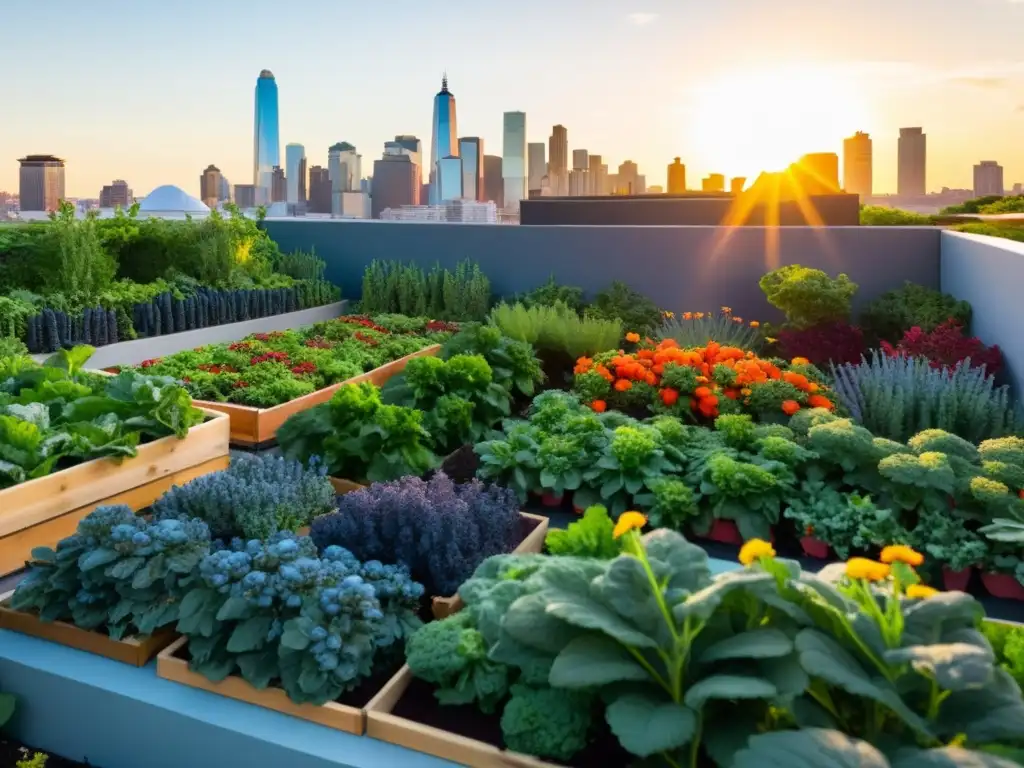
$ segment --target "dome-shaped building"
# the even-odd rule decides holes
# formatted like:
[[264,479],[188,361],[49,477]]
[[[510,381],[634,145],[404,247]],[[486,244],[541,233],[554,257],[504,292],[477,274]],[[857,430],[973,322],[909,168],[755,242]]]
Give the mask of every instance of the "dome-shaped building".
[[155,189],[139,203],[139,214],[145,217],[172,218],[183,218],[187,215],[198,218],[209,216],[210,208],[201,201],[187,194],[179,187],[172,185],[164,185]]

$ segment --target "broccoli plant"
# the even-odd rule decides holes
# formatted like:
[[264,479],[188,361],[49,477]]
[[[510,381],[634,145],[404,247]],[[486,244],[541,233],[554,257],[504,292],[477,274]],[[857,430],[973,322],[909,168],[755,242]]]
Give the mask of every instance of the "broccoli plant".
[[593,692],[515,684],[511,690],[511,697],[505,707],[501,719],[501,727],[506,746],[516,752],[561,760],[569,760],[586,746],[588,734],[593,722]]
[[652,483],[667,473],[676,471],[680,468],[666,457],[661,445],[659,432],[649,427],[624,426],[615,429],[607,452],[590,468],[582,474],[587,486],[577,491],[576,502],[577,506],[590,506],[597,503],[605,503],[614,515],[620,514],[630,507],[635,496],[650,488]]

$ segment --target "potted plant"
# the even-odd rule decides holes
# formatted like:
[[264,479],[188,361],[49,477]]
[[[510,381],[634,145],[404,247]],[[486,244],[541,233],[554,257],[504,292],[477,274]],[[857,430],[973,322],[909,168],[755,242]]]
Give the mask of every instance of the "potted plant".
[[994,550],[984,564],[985,568],[981,578],[983,583],[989,594],[995,597],[1020,601],[1024,601],[1024,562],[1017,554],[1000,547]]
[[741,544],[744,540],[759,538],[767,540],[772,538],[771,526],[778,522],[780,516],[783,485],[769,467],[736,459],[726,453],[718,453],[707,460],[699,490],[713,519],[710,526],[705,527],[706,520],[696,528],[700,534],[710,529],[710,539],[724,543]]
[[965,591],[971,579],[975,566],[984,561],[988,550],[986,543],[979,535],[967,529],[963,520],[942,512],[922,512],[918,523],[913,532],[913,539],[915,547],[927,553],[931,559],[942,565],[943,584],[947,590]]
[[788,501],[783,515],[795,522],[801,534],[800,543],[804,552],[813,558],[826,559],[833,548],[841,558],[847,558],[860,521],[860,506],[863,501],[860,497],[841,492],[833,485],[821,480],[804,480],[797,496]]

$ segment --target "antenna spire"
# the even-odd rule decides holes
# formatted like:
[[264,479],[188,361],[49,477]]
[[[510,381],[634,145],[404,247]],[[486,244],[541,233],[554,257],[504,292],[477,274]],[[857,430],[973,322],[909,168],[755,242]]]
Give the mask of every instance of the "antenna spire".
[[441,93],[448,93],[448,87],[447,74],[445,70],[442,77],[442,82]]

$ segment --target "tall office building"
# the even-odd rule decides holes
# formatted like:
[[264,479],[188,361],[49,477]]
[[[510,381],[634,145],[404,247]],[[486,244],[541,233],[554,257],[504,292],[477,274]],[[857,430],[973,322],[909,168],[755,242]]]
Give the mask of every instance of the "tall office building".
[[234,197],[235,205],[242,211],[256,207],[256,189],[254,185],[248,184],[236,184],[234,187]]
[[450,201],[464,198],[463,183],[463,170],[460,156],[450,155],[439,160],[437,166],[436,181],[437,193],[440,197],[439,205]]
[[669,194],[682,194],[686,192],[686,166],[681,161],[681,157],[675,157],[673,163],[668,166],[667,171],[667,190]]
[[290,143],[285,147],[286,162],[285,173],[287,181],[287,203],[294,205],[306,202],[306,159],[304,146],[296,143]]
[[645,186],[638,172],[638,167],[636,163],[630,160],[626,160],[618,167],[617,193],[623,195],[633,195],[644,194],[645,190]]
[[342,201],[344,193],[361,191],[361,157],[357,152],[355,146],[348,142],[339,142],[329,148],[328,153],[328,168],[331,184],[331,205],[330,212],[336,216],[342,215]]
[[19,198],[21,211],[42,211],[51,212],[56,211],[60,202],[65,198],[65,160],[51,155],[29,155],[18,160],[20,165],[19,176]]
[[730,192],[734,195],[738,195],[742,193],[747,181],[746,177],[733,177],[730,181]]
[[459,139],[459,156],[461,161],[462,181],[462,197],[466,199],[484,201],[484,196],[483,139],[475,137],[464,137]]
[[603,196],[608,194],[607,185],[607,166],[602,163],[602,155],[590,154],[588,158],[589,167],[588,174],[588,194],[595,196]]
[[568,194],[568,144],[567,129],[561,125],[555,125],[549,138],[549,149],[548,174],[552,195],[561,196]]
[[791,168],[805,194],[812,195],[833,194],[839,192],[839,159],[836,153],[821,152],[806,154],[795,164]]
[[217,203],[220,201],[222,176],[221,171],[215,165],[211,164],[202,173],[200,179],[200,200],[205,204],[212,209],[217,207]]
[[232,198],[231,195],[231,186],[227,177],[222,174],[221,173],[218,191],[218,202],[230,202]]
[[541,188],[542,179],[547,175],[546,147],[543,142],[533,142],[528,144],[528,191],[537,190]]
[[271,203],[286,202],[287,198],[287,180],[285,174],[284,169],[279,166],[274,166],[272,173]]
[[429,182],[431,186],[429,204],[436,205],[442,200],[451,199],[449,191],[440,189],[440,179],[438,178],[439,164],[442,159],[458,156],[457,125],[457,118],[455,96],[449,91],[446,73],[442,78],[441,89],[435,97],[434,101]]
[[493,155],[484,155],[484,200],[494,202],[499,209],[504,208],[504,194],[503,161],[502,157]]
[[520,201],[527,198],[526,135],[526,116],[524,112],[505,112],[503,120],[503,146],[502,165],[503,187],[503,209],[518,212]]
[[406,154],[390,152],[386,150],[382,157],[373,163],[373,186],[371,198],[371,218],[379,219],[383,211],[389,209],[398,209],[404,206],[419,206],[420,199],[419,167],[411,153]]
[[873,193],[873,143],[868,133],[857,131],[855,135],[844,140],[843,147],[843,190],[849,194],[858,194],[861,198],[870,197]]
[[898,164],[897,193],[901,196],[922,196],[926,194],[926,136],[920,126],[910,128],[901,128],[898,143]]
[[275,78],[270,70],[263,70],[259,76],[255,89],[254,152],[253,185],[255,191],[256,205],[267,205],[271,200],[273,168],[281,164],[280,155],[278,90]]
[[117,207],[128,208],[133,204],[134,200],[133,192],[125,180],[114,180],[110,185],[106,185],[101,189],[99,197],[99,208],[115,208]]
[[330,214],[332,210],[332,187],[329,169],[317,165],[311,167],[309,171],[309,204],[308,209],[310,213]]
[[973,169],[973,189],[975,197],[1004,194],[1004,183],[1003,168],[997,161],[980,161]]
[[[422,186],[423,164],[422,143],[415,135],[396,135],[394,140],[385,142],[384,149],[384,155],[408,155],[416,168],[417,182],[418,186]],[[425,202],[427,198],[423,198],[418,192],[417,198]]]
[[588,151],[585,149],[576,149],[572,151],[572,169],[584,171],[588,170]]
[[589,193],[589,173],[587,169],[574,169],[569,172],[568,179],[568,186],[567,195],[575,197],[587,196]]

